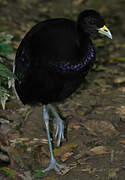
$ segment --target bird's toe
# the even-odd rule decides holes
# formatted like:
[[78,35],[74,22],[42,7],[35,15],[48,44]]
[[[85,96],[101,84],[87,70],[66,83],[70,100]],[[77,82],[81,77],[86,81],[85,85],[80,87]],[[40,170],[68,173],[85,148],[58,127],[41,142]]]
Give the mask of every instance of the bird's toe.
[[56,160],[52,160],[54,161],[51,161],[48,167],[49,168],[47,168],[43,170],[42,171],[42,172],[46,172],[53,169],[58,173],[61,174],[61,169],[67,168],[65,167],[67,166],[57,163]]
[[57,120],[56,125],[56,130],[55,139],[56,139],[58,135],[57,146],[59,146],[61,141],[62,140],[64,139],[64,127],[63,122],[60,118],[60,120]]

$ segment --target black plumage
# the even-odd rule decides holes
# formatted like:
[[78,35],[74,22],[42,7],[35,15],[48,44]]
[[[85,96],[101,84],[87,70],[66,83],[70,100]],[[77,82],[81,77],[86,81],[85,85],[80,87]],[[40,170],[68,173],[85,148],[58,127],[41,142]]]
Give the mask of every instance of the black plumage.
[[40,102],[43,104],[47,104],[53,102],[61,101],[67,97],[79,87],[88,71],[90,70],[95,59],[95,53],[94,48],[88,34],[80,32],[78,35],[77,28],[79,28],[80,24],[78,25],[73,21],[65,19],[52,19],[40,23],[33,27],[24,38],[21,43],[19,47],[16,55],[15,68],[15,73],[18,79],[15,83],[16,90],[21,100],[25,104],[32,104]]
[[52,19],[41,22],[33,27],[26,35],[19,46],[16,55],[14,67],[14,73],[18,79],[15,79],[15,88],[20,99],[24,104],[36,104],[41,103],[44,105],[54,102],[59,102],[63,100],[73,93],[80,85],[87,74],[89,70],[90,71],[95,60],[95,52],[90,36],[91,34],[96,33],[103,29],[105,35],[108,30],[103,28],[105,23],[103,18],[101,17],[99,13],[93,10],[87,10],[80,13],[76,22],[68,19]]

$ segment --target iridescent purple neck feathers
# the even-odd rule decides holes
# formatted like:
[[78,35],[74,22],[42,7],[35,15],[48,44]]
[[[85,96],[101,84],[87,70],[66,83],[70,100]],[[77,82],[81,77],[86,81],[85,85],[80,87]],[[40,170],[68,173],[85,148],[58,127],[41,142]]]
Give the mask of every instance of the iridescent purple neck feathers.
[[88,49],[88,53],[83,59],[82,58],[80,62],[75,64],[69,61],[65,62],[67,61],[60,61],[60,62],[56,64],[56,69],[57,67],[58,71],[66,72],[81,71],[83,69],[84,71],[84,67],[86,67],[89,63],[94,61],[95,59],[95,51],[93,46],[91,44]]

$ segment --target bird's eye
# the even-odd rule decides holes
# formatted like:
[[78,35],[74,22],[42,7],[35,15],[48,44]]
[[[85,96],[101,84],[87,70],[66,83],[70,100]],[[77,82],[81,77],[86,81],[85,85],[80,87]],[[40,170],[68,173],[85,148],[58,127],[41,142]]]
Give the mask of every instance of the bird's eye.
[[96,19],[92,17],[91,16],[90,23],[92,25],[93,25],[97,24]]
[[95,23],[95,19],[91,17],[87,17],[86,20],[87,24],[94,25]]
[[95,23],[95,20],[91,20],[90,23],[92,25],[96,24]]

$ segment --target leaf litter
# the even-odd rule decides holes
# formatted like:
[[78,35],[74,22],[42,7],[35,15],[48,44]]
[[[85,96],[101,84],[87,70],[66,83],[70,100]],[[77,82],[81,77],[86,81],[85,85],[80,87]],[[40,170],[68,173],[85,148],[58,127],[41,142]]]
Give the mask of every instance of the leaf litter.
[[113,135],[117,135],[119,134],[113,125],[109,121],[97,120],[89,120],[85,122],[84,125],[87,130],[92,134],[98,136],[100,134],[103,136],[109,136],[109,137]]
[[[122,171],[122,163],[124,159],[124,153],[122,152],[123,148],[121,145],[125,145],[124,140],[125,137],[121,137],[121,136],[113,124],[107,118],[106,123],[103,117],[103,113],[99,115],[102,117],[102,120],[95,120],[97,116],[96,112],[98,111],[91,112],[90,120],[87,116],[89,113],[82,116],[79,115],[82,108],[78,113],[76,117],[75,122],[77,121],[77,117],[78,115],[81,122],[77,124],[71,124],[71,130],[68,135],[70,137],[68,143],[73,141],[72,136],[75,130],[77,139],[80,137],[81,144],[76,146],[70,146],[66,148],[62,148],[64,146],[63,144],[61,148],[56,154],[59,159],[64,158],[64,162],[74,158],[76,162],[81,160],[81,166],[83,165],[82,171],[83,173],[81,177],[79,171],[75,170],[75,174],[78,177],[71,176],[72,172],[71,174],[67,169],[67,175],[61,178],[57,176],[57,178],[53,177],[55,173],[51,174],[50,172],[49,176],[44,178],[44,180],[68,179],[87,179],[86,175],[89,179],[114,179],[118,177],[119,180],[123,177],[118,176],[119,172]],[[89,106],[90,106],[89,102],[90,98],[86,100],[85,96],[89,96],[93,91],[99,97],[104,92],[114,93],[114,91],[109,91],[113,84],[115,79],[117,85],[121,85],[121,93],[125,93],[124,86],[124,79],[123,77],[124,73],[118,69],[118,62],[113,67],[113,63],[116,63],[116,60],[111,62],[112,63],[113,71],[110,66],[105,68],[101,65],[97,68],[98,73],[102,73],[104,78],[96,78],[101,80],[96,81],[94,86],[91,84],[90,88],[87,89],[88,94],[84,96],[85,90],[82,94],[82,89],[81,91],[80,98],[76,99],[75,100],[75,96],[71,103],[71,101],[67,99],[67,105],[65,109],[67,110],[67,116],[72,114],[76,112],[75,106],[77,106],[77,102],[84,108],[84,103],[88,102]],[[30,148],[29,154],[32,150],[33,153],[32,147],[41,145],[41,146],[45,147],[44,151],[48,153],[47,144],[47,140],[45,136],[38,138],[21,138],[10,139],[10,145],[14,148],[23,144],[27,145],[27,149],[23,154],[27,153],[28,148]],[[112,106],[116,106],[113,109],[113,113],[119,115],[119,118],[124,115],[124,108],[120,107],[125,105],[124,103],[120,104],[112,102],[112,100],[107,98],[107,102]],[[104,161],[100,160],[105,165],[104,169],[100,167],[100,169],[96,168],[97,164],[92,165],[93,159],[94,156],[97,160],[100,156],[100,155],[104,155],[105,159],[103,158]],[[119,135],[112,144],[110,151],[108,151],[107,145],[111,143],[103,144],[104,141],[98,142],[102,136],[107,137],[107,139],[113,138]],[[19,31],[20,38],[24,37],[24,32],[31,27],[26,25],[27,19],[25,23],[20,21],[23,27],[19,26],[23,29]],[[32,178],[32,173],[24,170],[22,174],[22,179],[28,180]],[[102,11],[108,16],[110,11],[105,7],[109,1],[106,1],[103,7],[100,8],[100,11]],[[19,156],[22,158],[20,154],[16,151],[12,157],[10,153],[11,162],[14,157],[16,162],[20,164],[18,161]],[[113,59],[118,59],[115,57],[113,55],[119,56],[119,53],[115,50],[110,53]],[[116,3],[113,3],[115,14],[112,8],[112,17],[114,13],[116,18],[117,12],[117,8],[115,8]],[[111,152],[111,155],[108,162],[105,160],[108,155],[108,152]],[[94,5],[90,7],[96,7],[96,3],[90,0],[89,4]],[[16,50],[19,44],[19,39],[18,42],[13,42]],[[19,14],[21,14],[20,9],[25,9],[23,4],[20,4]],[[122,61],[121,65],[123,68],[124,61],[124,57],[117,60]],[[108,112],[112,110],[105,105],[104,109]],[[97,137],[97,141],[92,144],[91,143],[95,136]],[[114,22],[109,15],[109,23],[113,24]],[[117,151],[121,148],[121,152],[122,161],[119,161],[120,155],[120,151]],[[87,144],[89,136],[92,139],[89,145]],[[104,47],[104,43],[103,45],[100,40],[99,48]],[[95,85],[102,88],[99,93]],[[100,172],[101,176],[96,177],[96,172]],[[17,28],[13,28],[13,31],[17,31],[19,25],[18,23]],[[5,6],[9,5],[9,1],[6,0]],[[42,3],[38,3],[38,12],[40,7]],[[57,6],[49,6],[49,10]],[[30,157],[26,154],[27,162]],[[111,84],[107,84],[108,77]],[[104,172],[107,174],[106,178],[102,176],[104,176]],[[82,1],[83,0],[79,1],[82,8]],[[117,88],[113,87],[115,91],[119,90]],[[103,102],[102,96],[100,99],[101,103]],[[31,5],[27,0],[24,2]],[[94,154],[85,153],[90,151]],[[77,162],[73,167],[75,168],[77,166]],[[121,1],[117,5],[121,6]],[[73,143],[77,145],[77,140]],[[113,168],[113,166],[118,166],[118,168]],[[10,111],[4,113],[11,113],[11,108]],[[87,175],[91,175],[91,178],[89,178]],[[4,4],[4,0],[0,2]],[[30,24],[34,24],[33,20]],[[104,60],[108,62],[108,58]],[[116,93],[116,97],[120,95]],[[115,42],[116,46],[119,43]],[[100,111],[104,112],[103,111],[103,107]],[[84,146],[87,151],[84,151]],[[9,12],[6,14],[10,16]],[[110,77],[112,73],[113,78]],[[37,159],[35,162],[37,166]],[[73,100],[74,102],[73,106],[72,104]],[[24,114],[21,111],[20,114]],[[78,125],[82,123],[82,126]],[[30,15],[28,14],[26,18]],[[90,159],[87,157],[92,157]],[[17,112],[20,108],[15,113],[19,113]],[[112,116],[112,113],[109,114]],[[28,121],[28,118],[25,119]],[[114,156],[117,154],[117,157]],[[117,162],[114,160],[117,159]],[[97,6],[99,6],[98,2]],[[11,11],[15,13],[17,12]],[[37,154],[39,153],[37,150]],[[36,13],[36,6],[35,11]],[[40,119],[41,117],[37,118]],[[112,162],[112,164],[109,163]]]

